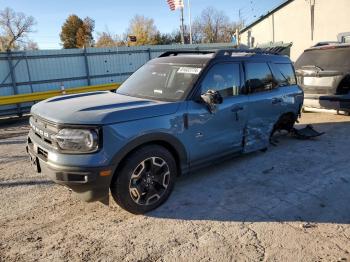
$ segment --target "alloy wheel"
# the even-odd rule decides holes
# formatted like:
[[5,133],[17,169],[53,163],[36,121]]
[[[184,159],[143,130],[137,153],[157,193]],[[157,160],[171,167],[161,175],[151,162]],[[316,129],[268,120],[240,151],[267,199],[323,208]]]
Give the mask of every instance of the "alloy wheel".
[[131,197],[134,202],[140,205],[150,205],[155,203],[162,197],[170,183],[170,172],[169,167],[165,160],[160,157],[151,157],[144,160],[136,166],[131,176],[129,186],[129,192]]

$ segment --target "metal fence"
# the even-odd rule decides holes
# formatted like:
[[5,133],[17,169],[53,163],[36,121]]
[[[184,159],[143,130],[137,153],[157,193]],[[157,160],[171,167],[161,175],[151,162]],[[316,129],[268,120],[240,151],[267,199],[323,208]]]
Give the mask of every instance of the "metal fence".
[[[176,49],[196,49],[201,50],[206,49],[227,48],[233,45],[229,44],[211,44],[207,45],[198,45],[190,46],[174,45],[129,47],[99,48],[76,49],[46,50],[19,52],[14,52],[0,53],[0,96],[6,96],[54,90],[58,90],[63,87],[68,88],[109,83],[115,83],[122,82],[137,69],[149,60],[158,56],[163,52]],[[31,103],[25,103],[23,104],[4,106],[0,106],[0,115],[19,114],[29,110]]]
[[[230,48],[233,44],[200,44],[198,45],[173,45],[130,47],[98,48],[76,49],[48,50],[29,51],[0,53],[0,96],[7,96],[55,90],[59,90],[62,88],[70,88],[111,83],[118,83],[123,81],[137,69],[149,60],[158,56],[165,51],[177,49],[192,49],[203,50],[223,48]],[[20,114],[28,111],[32,103],[24,103],[15,105],[0,106],[0,115]]]

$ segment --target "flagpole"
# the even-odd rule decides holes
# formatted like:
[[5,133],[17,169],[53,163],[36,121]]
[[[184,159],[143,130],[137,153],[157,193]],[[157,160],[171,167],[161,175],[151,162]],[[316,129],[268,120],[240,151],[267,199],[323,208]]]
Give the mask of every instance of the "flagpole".
[[185,8],[181,7],[180,9],[181,15],[181,38],[182,44],[185,44],[184,33],[184,14],[183,9]]
[[190,37],[189,35],[190,39],[190,44],[192,44],[192,28],[191,15],[191,11],[190,0],[188,0],[188,6],[189,22],[189,31]]

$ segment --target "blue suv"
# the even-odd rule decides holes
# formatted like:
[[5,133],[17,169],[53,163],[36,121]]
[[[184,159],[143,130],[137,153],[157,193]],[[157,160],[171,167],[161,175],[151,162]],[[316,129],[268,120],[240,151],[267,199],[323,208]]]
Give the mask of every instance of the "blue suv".
[[127,211],[138,214],[147,212],[159,206],[169,197],[177,177],[193,170],[239,154],[266,149],[275,130],[291,130],[300,113],[303,102],[303,90],[297,85],[293,66],[289,57],[250,50],[232,50],[210,51],[170,51],[142,66],[119,87],[116,92],[95,92],[55,97],[38,103],[32,107],[27,148],[32,163],[38,172],[42,172],[56,182],[70,188],[84,201],[106,201],[109,197],[109,190],[117,203]]

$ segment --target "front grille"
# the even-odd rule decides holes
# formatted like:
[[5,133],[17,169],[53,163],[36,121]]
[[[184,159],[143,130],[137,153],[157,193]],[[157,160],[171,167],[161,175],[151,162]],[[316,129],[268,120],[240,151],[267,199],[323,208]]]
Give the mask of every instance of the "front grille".
[[87,182],[87,178],[86,174],[76,174],[70,173],[60,172],[56,174],[56,180],[60,181],[69,182],[78,182],[82,183],[83,182]]
[[31,128],[35,135],[46,143],[56,148],[56,143],[54,137],[57,133],[58,131],[57,127],[53,124],[38,117],[34,115],[30,118],[29,122],[31,127]]

